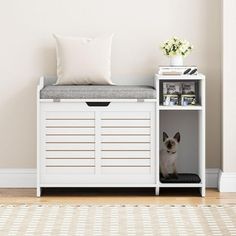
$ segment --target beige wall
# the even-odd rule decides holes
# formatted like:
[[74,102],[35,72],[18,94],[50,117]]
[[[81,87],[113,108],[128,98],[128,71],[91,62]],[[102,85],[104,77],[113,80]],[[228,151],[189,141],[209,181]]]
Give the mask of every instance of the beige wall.
[[235,70],[235,62],[236,48],[235,44],[236,40],[236,27],[235,29],[236,21],[236,16],[235,12],[236,8],[236,0],[224,0],[223,3],[223,66],[223,81],[222,79],[223,85],[223,158],[222,163],[224,172],[236,172],[236,163],[235,142],[236,124],[235,126],[236,118],[236,96],[235,89],[236,85]]
[[53,32],[68,35],[95,36],[102,33],[115,33],[112,56],[112,73],[114,81],[119,84],[128,84],[151,83],[158,64],[168,64],[168,59],[163,56],[159,49],[159,43],[173,35],[179,36],[190,40],[196,48],[190,57],[185,60],[185,64],[196,64],[207,77],[207,167],[220,167],[220,161],[220,32],[220,0],[119,0],[69,0],[43,0],[37,1],[31,0],[9,1],[0,1],[0,28],[1,32],[0,49],[0,92],[1,96],[0,103],[0,168],[35,168],[36,161],[36,84],[40,75],[45,74],[55,74],[55,57],[54,42],[51,35]]

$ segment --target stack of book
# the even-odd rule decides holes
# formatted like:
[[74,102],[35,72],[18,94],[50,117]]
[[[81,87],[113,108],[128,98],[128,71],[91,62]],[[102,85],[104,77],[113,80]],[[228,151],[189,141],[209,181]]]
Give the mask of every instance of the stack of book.
[[197,75],[198,71],[197,70],[197,66],[159,66],[158,74],[163,75]]

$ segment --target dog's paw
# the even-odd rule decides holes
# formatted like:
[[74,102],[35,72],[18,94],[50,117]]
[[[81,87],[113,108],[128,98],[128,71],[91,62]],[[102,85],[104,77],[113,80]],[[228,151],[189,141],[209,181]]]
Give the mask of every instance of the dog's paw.
[[178,174],[177,173],[173,173],[173,178],[178,179]]
[[164,175],[165,180],[166,179],[170,179],[170,175],[168,174],[166,175]]

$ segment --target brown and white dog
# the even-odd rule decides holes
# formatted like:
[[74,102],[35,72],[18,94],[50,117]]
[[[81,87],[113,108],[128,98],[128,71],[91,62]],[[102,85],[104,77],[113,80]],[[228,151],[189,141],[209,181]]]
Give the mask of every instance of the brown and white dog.
[[178,132],[175,134],[173,138],[169,138],[167,134],[164,131],[163,133],[163,139],[164,147],[160,152],[160,171],[164,178],[169,178],[169,169],[172,172],[174,177],[177,178],[178,176],[177,170],[176,167],[177,153],[178,145],[180,141],[180,133]]

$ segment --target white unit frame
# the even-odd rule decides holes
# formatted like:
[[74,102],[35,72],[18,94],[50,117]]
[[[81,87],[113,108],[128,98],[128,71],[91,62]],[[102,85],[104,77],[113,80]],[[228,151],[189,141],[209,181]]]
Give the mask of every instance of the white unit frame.
[[[159,191],[160,187],[200,187],[202,196],[205,196],[205,83],[204,76],[200,74],[196,76],[185,76],[180,78],[184,80],[201,80],[201,106],[191,107],[164,107],[159,104],[159,84],[161,80],[176,80],[181,77],[171,76],[164,76],[156,75],[154,83],[156,88],[156,99],[63,99],[59,100],[47,99],[40,99],[40,91],[44,88],[46,80],[42,77],[37,88],[37,196],[41,196],[41,188],[46,187],[154,187],[156,195],[159,195]],[[160,112],[163,110],[195,110],[199,112],[199,174],[202,181],[198,184],[164,184],[159,181],[159,134]],[[108,106],[94,107],[88,106],[85,102],[111,102]]]
[[[155,77],[155,85],[158,95],[157,97],[160,99],[159,87],[161,82],[166,81],[166,82],[171,81],[198,81],[199,85],[199,93],[200,105],[192,106],[164,106],[160,104],[160,101],[157,102],[157,109],[160,118],[160,112],[165,111],[176,111],[180,112],[185,111],[196,111],[198,114],[198,153],[198,172],[201,182],[199,183],[163,183],[159,182],[159,187],[188,187],[192,188],[195,187],[200,188],[201,196],[205,197],[205,181],[206,183],[205,176],[205,77],[203,74],[193,75],[172,76],[160,75],[156,74]],[[160,127],[160,123],[157,121],[156,125],[157,131],[156,133],[159,134]],[[157,142],[159,142],[159,138],[157,138]]]

